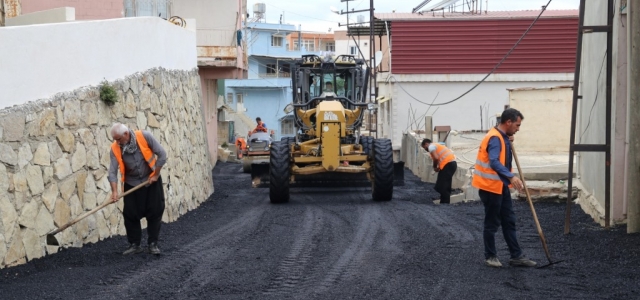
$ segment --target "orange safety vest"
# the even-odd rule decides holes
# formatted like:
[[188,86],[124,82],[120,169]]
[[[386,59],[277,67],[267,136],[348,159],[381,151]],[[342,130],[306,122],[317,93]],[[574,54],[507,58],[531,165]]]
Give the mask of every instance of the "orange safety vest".
[[496,171],[491,168],[490,163],[489,154],[487,150],[490,138],[495,136],[499,138],[501,145],[500,162],[506,166],[506,149],[505,142],[500,132],[496,128],[492,128],[487,134],[482,141],[478,153],[472,180],[472,186],[482,190],[488,191],[497,194],[502,194],[502,190],[504,184]]
[[254,130],[252,131],[255,132],[267,132],[267,128],[265,128],[262,124],[258,124]]
[[243,154],[243,150],[247,149],[246,148],[246,141],[243,139],[245,138],[237,138],[236,141],[236,146],[237,158],[240,159],[242,158]]
[[435,160],[439,160],[439,169],[442,170],[446,165],[448,163],[455,160],[455,156],[452,151],[445,146],[440,144],[434,143],[436,149],[431,155],[434,161]]
[[[141,130],[136,130],[135,133],[136,137],[136,141],[140,150],[152,171],[150,178],[156,174],[155,169],[156,157],[153,152],[149,147],[147,142]],[[124,184],[125,178],[125,168],[124,163],[122,158],[121,147],[115,140],[111,147],[111,148],[118,162],[121,175],[121,180]]]

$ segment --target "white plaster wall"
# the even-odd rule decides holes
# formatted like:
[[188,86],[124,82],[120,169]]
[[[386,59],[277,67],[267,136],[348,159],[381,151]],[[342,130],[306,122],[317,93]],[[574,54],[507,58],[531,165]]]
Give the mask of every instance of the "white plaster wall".
[[[584,34],[583,39],[583,45],[581,75],[579,93],[583,98],[579,101],[578,118],[575,142],[581,144],[605,144],[605,138],[606,60],[605,56],[606,48],[606,33],[596,33],[594,34]],[[587,205],[601,205],[592,211],[604,212],[605,202],[605,175],[605,152],[577,152],[577,167],[576,174],[583,188],[583,192],[591,196],[596,201],[590,201],[589,204],[582,203],[584,209]],[[590,0],[586,2],[585,19],[585,25],[607,25],[607,1]],[[600,216],[604,219],[604,213]]]
[[547,153],[568,152],[569,148],[572,99],[573,91],[571,87],[558,87],[554,88],[524,89],[513,90],[509,91],[509,105],[521,111],[525,117],[523,125],[517,135],[515,142],[519,152],[543,152]]
[[156,17],[141,17],[118,19],[9,27],[0,28],[0,100],[0,108],[6,107],[52,96],[56,93],[73,90],[81,86],[96,85],[105,79],[110,81],[153,68],[161,67],[170,70],[191,70],[197,67],[195,33]]
[[[389,135],[394,145],[398,147],[401,143],[402,134],[411,130],[424,129],[424,115],[433,115],[433,126],[440,126],[449,125],[456,131],[481,130],[480,106],[484,106],[489,113],[489,121],[483,116],[484,123],[482,129],[486,129],[495,123],[495,115],[502,112],[505,105],[509,105],[509,98],[508,89],[528,87],[547,87],[572,84],[573,74],[566,74],[500,74],[491,76],[470,93],[451,104],[429,108],[429,104],[435,99],[436,104],[450,101],[461,95],[482,79],[483,75],[393,75],[388,78],[379,78],[379,96],[391,97],[393,109],[389,123],[380,126],[390,132],[382,132],[383,135]],[[526,118],[528,112],[523,112]]]
[[[370,50],[369,43],[369,37],[360,37],[360,41],[361,42],[357,43],[359,37],[355,37],[356,43],[350,36],[348,40],[335,40],[335,53],[339,55],[343,54],[347,55],[351,54],[350,51],[350,47],[357,47],[358,44],[360,44],[360,51],[362,52],[362,56],[360,56],[360,52],[356,51],[356,57],[365,59],[365,60],[369,59],[369,54]],[[367,46],[363,46],[366,42]]]
[[[627,164],[625,154],[625,141],[628,125],[626,121],[627,83],[627,69],[626,14],[620,15],[620,1],[614,1],[615,7],[612,58],[613,65],[612,78],[612,114],[611,187],[610,204],[612,224],[624,220],[626,216],[625,168]],[[583,98],[579,103],[576,143],[589,144],[604,144],[606,137],[606,56],[606,34],[602,33],[584,34],[580,88],[579,91]],[[605,152],[577,152],[577,175],[582,188],[581,205],[584,210],[591,214],[593,218],[603,224],[605,207]],[[585,25],[607,25],[607,1],[586,0]]]
[[53,23],[57,23],[71,21],[75,21],[75,8],[71,7],[62,7],[48,10],[25,14],[10,18],[6,19],[6,26],[17,26],[39,24]]

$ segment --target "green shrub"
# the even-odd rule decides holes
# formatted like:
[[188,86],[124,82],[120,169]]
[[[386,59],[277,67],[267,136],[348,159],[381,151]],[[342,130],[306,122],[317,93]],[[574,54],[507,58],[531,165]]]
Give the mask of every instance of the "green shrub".
[[103,81],[100,87],[100,99],[106,104],[110,106],[114,104],[118,101],[118,96],[116,91],[114,87],[111,85],[105,80],[106,81]]

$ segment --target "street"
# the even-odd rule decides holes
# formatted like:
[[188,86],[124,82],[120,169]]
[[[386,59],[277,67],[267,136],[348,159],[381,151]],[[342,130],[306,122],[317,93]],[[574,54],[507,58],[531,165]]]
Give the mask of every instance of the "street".
[[[370,188],[302,188],[292,189],[290,203],[270,205],[268,189],[251,189],[249,174],[243,174],[241,164],[219,163],[213,171],[215,192],[210,199],[175,222],[162,225],[159,245],[163,255],[155,257],[145,253],[125,257],[120,254],[127,246],[126,237],[118,236],[79,248],[70,248],[20,266],[0,270],[0,299],[423,299],[637,299],[640,295],[640,234],[627,235],[625,225],[606,230],[596,224],[575,205],[572,210],[572,235],[563,235],[565,202],[535,204],[553,259],[565,261],[542,269],[508,267],[509,255],[500,231],[496,239],[499,257],[505,267],[495,270],[484,265],[482,230],[484,209],[480,201],[446,206],[431,203],[438,197],[431,184],[424,183],[405,169],[405,186],[395,187],[393,200],[389,202],[373,202]],[[527,202],[517,201],[514,205],[518,220],[519,240],[525,254],[542,265],[547,263]]]

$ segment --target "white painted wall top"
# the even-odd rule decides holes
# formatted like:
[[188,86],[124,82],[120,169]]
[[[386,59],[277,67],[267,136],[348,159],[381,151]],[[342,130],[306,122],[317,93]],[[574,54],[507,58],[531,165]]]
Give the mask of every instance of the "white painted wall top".
[[97,85],[104,79],[111,81],[139,72],[160,67],[171,70],[192,70],[197,67],[197,61],[195,33],[155,17],[139,17],[131,18],[8,27],[0,28],[0,91],[0,108],[50,97],[60,92],[70,91],[83,86]]
[[55,23],[75,21],[75,8],[71,7],[62,7],[48,10],[25,14],[10,18],[6,19],[6,26],[17,26],[38,24]]

